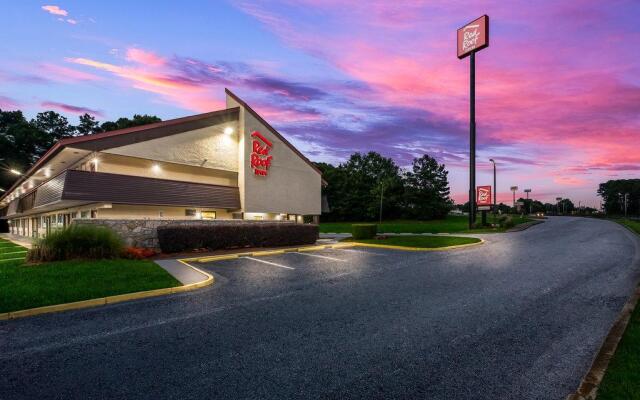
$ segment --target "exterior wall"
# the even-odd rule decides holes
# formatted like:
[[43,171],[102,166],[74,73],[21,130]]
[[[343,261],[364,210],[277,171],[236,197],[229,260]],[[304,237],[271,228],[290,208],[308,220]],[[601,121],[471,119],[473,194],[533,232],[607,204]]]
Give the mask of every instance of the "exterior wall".
[[[238,177],[237,172],[232,172],[224,170],[217,170],[209,168],[204,168],[178,164],[157,162],[150,159],[131,157],[105,153],[98,154],[98,162],[97,171],[102,172],[145,177],[191,182],[229,186],[237,186],[238,182]],[[154,169],[153,165],[158,165],[160,169]],[[87,165],[83,165],[83,169],[89,169]],[[93,162],[88,159],[87,164]]]
[[[239,181],[241,189],[241,201],[243,209],[246,213],[284,213],[306,215],[321,215],[321,175],[296,154],[289,146],[284,143],[241,105],[240,118],[241,124],[240,131],[242,138],[240,142],[242,164],[239,168]],[[274,144],[270,154],[274,157],[267,176],[256,176],[250,166],[250,157],[252,150],[252,141],[250,134],[257,130]],[[228,99],[228,105],[237,106],[233,99]]]
[[219,223],[233,223],[246,224],[255,222],[237,220],[235,221],[211,221],[169,220],[147,219],[126,220],[110,219],[90,219],[88,220],[75,220],[73,224],[79,224],[105,226],[114,230],[124,241],[127,246],[151,248],[158,248],[157,227],[167,225],[200,225],[204,223],[208,223],[212,224]]
[[[143,142],[110,149],[105,151],[110,153],[168,162],[236,172],[238,171],[238,123],[234,122],[221,124]],[[231,135],[225,134],[223,129],[230,127],[234,130]]]

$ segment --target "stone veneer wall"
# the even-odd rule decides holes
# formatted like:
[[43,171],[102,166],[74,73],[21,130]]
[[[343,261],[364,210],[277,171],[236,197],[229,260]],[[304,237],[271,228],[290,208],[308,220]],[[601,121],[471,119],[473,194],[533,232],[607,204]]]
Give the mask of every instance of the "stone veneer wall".
[[[231,223],[236,224],[244,224],[261,223],[262,221],[232,220],[169,220],[165,219],[161,220],[157,219],[75,219],[72,223],[82,225],[90,225],[105,226],[115,231],[124,241],[127,246],[149,248],[159,248],[157,233],[157,227],[167,225],[178,225],[183,226],[209,224],[218,224],[222,223],[227,224]],[[264,221],[267,222],[294,223],[289,221]]]

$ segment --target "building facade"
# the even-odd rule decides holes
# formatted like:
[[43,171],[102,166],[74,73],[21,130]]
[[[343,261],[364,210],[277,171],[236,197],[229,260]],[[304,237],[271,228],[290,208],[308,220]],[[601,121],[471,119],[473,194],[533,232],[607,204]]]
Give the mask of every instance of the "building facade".
[[321,173],[313,164],[242,100],[226,89],[226,109],[208,113],[131,128],[79,137],[66,138],[57,143],[0,198],[0,217],[8,220],[10,233],[30,237],[41,237],[52,229],[66,226],[76,219],[151,219],[204,220],[219,219],[316,221],[321,212]]

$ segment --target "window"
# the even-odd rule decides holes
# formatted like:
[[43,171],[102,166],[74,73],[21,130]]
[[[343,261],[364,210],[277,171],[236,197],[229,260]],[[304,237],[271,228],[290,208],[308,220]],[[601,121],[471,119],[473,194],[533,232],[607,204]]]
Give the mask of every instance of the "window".
[[78,214],[75,210],[74,212],[71,213],[71,218],[73,219],[77,218]]
[[185,209],[185,216],[195,217],[196,215],[196,209]]
[[63,224],[63,214],[57,214],[57,223],[59,224]]
[[214,211],[202,211],[201,213],[203,221],[204,220],[211,220],[216,219],[216,212]]
[[89,214],[89,212],[87,211],[81,211],[80,215],[80,219],[81,218],[85,219],[88,218]]
[[97,218],[97,210],[93,210],[92,208],[91,213],[91,218]]

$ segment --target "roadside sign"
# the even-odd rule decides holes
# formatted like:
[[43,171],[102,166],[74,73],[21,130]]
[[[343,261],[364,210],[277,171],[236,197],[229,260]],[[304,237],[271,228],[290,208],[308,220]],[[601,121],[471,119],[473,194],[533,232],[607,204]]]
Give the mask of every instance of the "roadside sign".
[[518,186],[513,186],[509,189],[512,191],[516,191],[518,190]]
[[476,195],[477,203],[476,203],[478,207],[486,206],[490,206],[492,205],[491,186],[478,186]]
[[457,32],[457,57],[461,59],[473,53],[483,49],[489,46],[489,16],[484,15],[458,29]]

